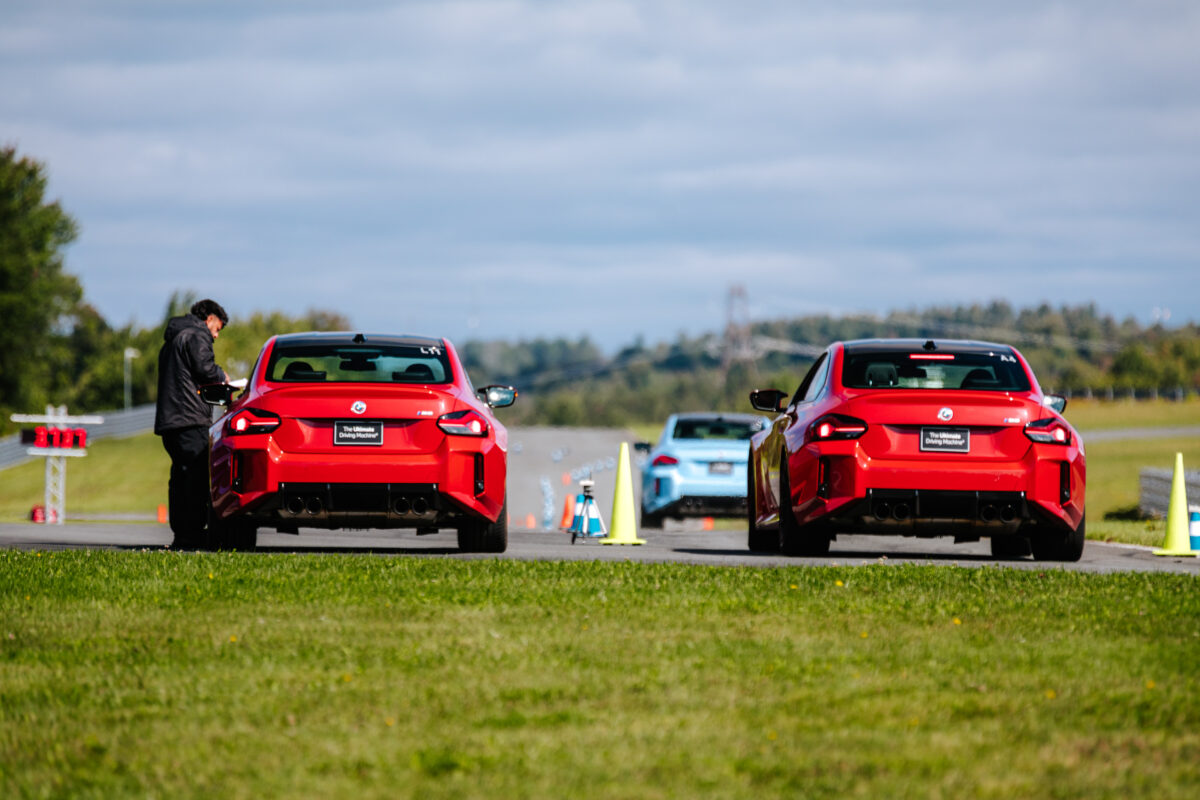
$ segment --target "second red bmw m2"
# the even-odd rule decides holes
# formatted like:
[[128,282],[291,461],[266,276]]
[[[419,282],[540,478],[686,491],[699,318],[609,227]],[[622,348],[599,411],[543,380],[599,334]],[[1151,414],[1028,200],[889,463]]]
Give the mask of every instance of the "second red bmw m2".
[[955,537],[959,542],[989,537],[993,554],[1004,558],[1031,554],[1039,560],[1076,561],[1082,556],[1085,537],[1085,453],[1080,436],[1062,415],[1066,399],[1043,393],[1027,361],[1011,346],[986,342],[900,339],[836,342],[813,365],[794,394],[770,388],[750,393],[753,407],[777,414],[768,428],[752,437],[749,452],[748,491],[749,549],[778,550],[791,555],[821,555],[839,532]]

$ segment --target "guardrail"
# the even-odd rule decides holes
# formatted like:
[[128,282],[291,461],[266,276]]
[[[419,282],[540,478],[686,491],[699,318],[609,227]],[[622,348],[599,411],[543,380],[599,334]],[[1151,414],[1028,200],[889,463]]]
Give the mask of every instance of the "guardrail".
[[[1139,475],[1139,511],[1144,516],[1165,517],[1167,513],[1174,470],[1162,468],[1141,468]],[[1189,500],[1189,506],[1194,507],[1200,506],[1200,472],[1184,471],[1185,491]]]
[[[88,426],[88,436],[90,441],[108,438],[122,438],[147,432],[153,429],[155,414],[155,404],[147,404],[126,410],[102,411],[97,413],[105,418],[102,425]],[[19,433],[0,438],[0,469],[11,467],[32,459],[26,452],[28,445],[21,444]]]

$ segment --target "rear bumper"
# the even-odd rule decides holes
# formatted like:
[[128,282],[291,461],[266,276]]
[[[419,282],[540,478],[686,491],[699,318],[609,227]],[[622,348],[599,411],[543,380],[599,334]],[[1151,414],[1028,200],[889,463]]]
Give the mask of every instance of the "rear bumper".
[[465,518],[482,516],[478,510],[464,506],[432,484],[340,483],[280,483],[278,491],[261,495],[253,506],[243,505],[236,510],[242,517],[254,520],[263,525],[287,528],[309,527],[330,529],[349,528],[426,528],[452,527]]
[[971,534],[999,535],[1032,533],[1038,527],[1049,527],[1059,531],[1076,529],[1084,515],[1086,473],[1082,454],[1073,447],[1032,446],[1022,459],[1005,461],[870,459],[849,442],[821,451],[810,476],[793,476],[797,496],[793,498],[797,520],[803,523],[825,520],[844,530],[911,535],[944,535],[969,529]]
[[747,511],[747,500],[745,496],[726,496],[688,495],[652,508],[643,506],[644,511],[674,518],[704,517],[711,516],[744,516]]
[[1013,534],[1037,520],[1024,492],[1002,492],[886,489],[882,490],[869,489],[865,498],[843,505],[829,517],[833,521],[862,532],[914,535],[958,535],[965,529],[971,529],[974,534],[992,535]]
[[244,517],[269,527],[370,528],[427,528],[454,527],[467,518],[495,522],[503,507],[506,488],[506,454],[491,441],[462,438],[455,448],[443,447],[433,453],[398,457],[357,452],[352,459],[282,452],[268,437],[246,437],[215,442],[211,457],[210,485],[214,510],[223,518]]
[[642,486],[642,507],[647,512],[675,517],[698,516],[739,515],[746,511],[746,465],[734,463],[731,474],[716,476],[684,476],[676,469],[651,469],[644,472]]

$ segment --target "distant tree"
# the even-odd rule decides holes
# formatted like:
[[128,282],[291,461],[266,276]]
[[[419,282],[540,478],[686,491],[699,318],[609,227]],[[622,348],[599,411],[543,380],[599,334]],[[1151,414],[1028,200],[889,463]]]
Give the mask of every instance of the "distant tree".
[[42,164],[26,157],[18,157],[14,147],[0,148],[0,414],[0,428],[6,424],[11,411],[36,412],[46,403],[60,399],[52,396],[56,375],[70,355],[63,331],[83,296],[77,279],[63,271],[63,249],[78,235],[75,221],[55,202],[45,202],[47,178]]

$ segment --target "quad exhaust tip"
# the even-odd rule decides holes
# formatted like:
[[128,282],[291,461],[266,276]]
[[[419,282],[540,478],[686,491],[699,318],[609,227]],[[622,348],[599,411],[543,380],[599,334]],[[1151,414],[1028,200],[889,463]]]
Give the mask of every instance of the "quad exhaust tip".
[[906,521],[910,518],[912,514],[910,504],[903,502],[899,502],[893,505],[885,501],[879,501],[874,504],[872,511],[875,518],[879,521],[883,521],[890,519],[901,522]]

